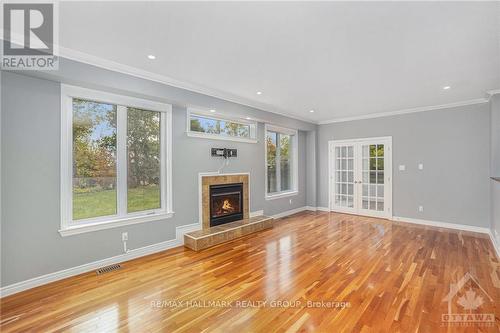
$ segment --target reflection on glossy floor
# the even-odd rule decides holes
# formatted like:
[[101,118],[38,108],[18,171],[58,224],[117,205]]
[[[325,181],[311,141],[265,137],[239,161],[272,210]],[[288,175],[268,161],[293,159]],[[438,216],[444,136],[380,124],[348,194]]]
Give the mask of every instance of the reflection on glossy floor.
[[[486,235],[417,226],[378,219],[339,214],[304,212],[275,222],[276,228],[196,253],[182,247],[124,263],[122,270],[98,276],[93,273],[84,274],[2,299],[1,332],[33,331],[37,332],[58,331],[98,332],[118,331],[131,332],[197,332],[201,331],[236,332],[272,332],[276,331],[331,332],[432,332],[479,331],[498,332],[499,319],[500,287],[500,268],[492,246]],[[476,323],[470,328],[443,326],[442,314],[447,313],[448,305],[443,300],[450,290],[450,283],[457,283],[468,271],[477,281],[469,280],[451,303],[452,313],[469,308],[464,312],[494,314],[493,323]],[[327,301],[349,302],[350,308],[333,308],[340,305]],[[476,288],[476,281],[484,290]],[[318,301],[313,306],[307,301]],[[467,294],[474,289],[477,294]]]

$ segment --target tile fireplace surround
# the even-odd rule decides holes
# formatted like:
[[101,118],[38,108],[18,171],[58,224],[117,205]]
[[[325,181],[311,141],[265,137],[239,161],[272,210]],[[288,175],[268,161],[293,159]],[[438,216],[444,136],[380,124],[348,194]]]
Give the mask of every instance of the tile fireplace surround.
[[[202,229],[197,231],[184,234],[184,245],[189,248],[195,251],[199,251],[246,235],[268,229],[273,227],[273,218],[265,216],[257,216],[250,218],[249,207],[249,173],[243,173],[239,174],[208,174],[204,175],[200,174],[200,199],[201,223]],[[238,221],[231,222],[213,227],[210,227],[210,185],[234,184],[237,183],[243,183],[243,219]]]
[[241,183],[243,184],[243,219],[249,219],[249,174],[229,174],[225,175],[223,174],[221,175],[207,175],[201,176],[201,197],[202,219],[202,229],[206,229],[210,228],[210,186],[214,185]]

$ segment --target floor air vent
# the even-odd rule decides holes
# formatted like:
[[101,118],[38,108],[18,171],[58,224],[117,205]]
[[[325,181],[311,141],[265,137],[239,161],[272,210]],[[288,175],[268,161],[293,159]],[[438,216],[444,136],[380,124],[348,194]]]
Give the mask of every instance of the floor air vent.
[[107,266],[96,270],[96,274],[99,275],[110,272],[116,270],[120,269],[122,265],[116,264],[113,265]]

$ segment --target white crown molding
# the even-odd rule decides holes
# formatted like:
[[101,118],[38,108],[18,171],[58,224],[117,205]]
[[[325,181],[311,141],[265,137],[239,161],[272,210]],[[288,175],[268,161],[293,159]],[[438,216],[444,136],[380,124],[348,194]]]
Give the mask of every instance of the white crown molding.
[[488,97],[489,98],[496,94],[500,94],[500,88],[498,89],[490,90],[486,92],[486,93]]
[[[420,107],[384,112],[370,114],[358,116],[334,118],[322,121],[315,121],[306,118],[288,114],[283,110],[276,107],[237,95],[201,85],[179,80],[163,75],[158,74],[110,60],[92,55],[59,45],[57,45],[59,56],[65,58],[116,72],[160,83],[174,87],[194,92],[268,112],[312,124],[319,125],[383,117],[436,110],[469,105],[484,103],[488,102],[490,97],[500,93],[500,88],[486,91],[486,98],[480,98],[446,104]],[[20,38],[17,34],[13,34],[12,42],[19,43]],[[0,28],[0,32],[3,37],[3,29]],[[257,120],[259,121],[266,122],[265,120]]]
[[430,111],[450,108],[471,105],[478,104],[487,103],[489,99],[487,98],[479,98],[475,99],[457,102],[439,105],[420,107],[407,109],[370,114],[350,117],[342,117],[318,122],[318,125],[321,125],[334,123],[352,121],[391,116]]
[[312,124],[317,124],[309,119],[288,114],[286,112],[268,104],[259,102],[230,93],[200,85],[179,80],[163,75],[158,74],[134,67],[92,55],[65,47],[59,46],[59,56],[64,58],[91,65],[116,72],[168,85],[174,87],[187,90],[205,95],[257,109]]

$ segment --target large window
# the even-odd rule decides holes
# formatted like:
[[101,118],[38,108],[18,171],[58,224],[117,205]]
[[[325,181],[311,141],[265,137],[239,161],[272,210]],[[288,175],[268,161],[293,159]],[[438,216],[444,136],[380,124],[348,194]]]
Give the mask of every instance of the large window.
[[215,139],[230,140],[247,142],[256,143],[256,122],[246,119],[231,119],[215,113],[205,112],[207,111],[189,109],[188,114],[188,125],[187,132],[189,136],[196,137],[201,137]]
[[62,86],[62,162],[61,195],[62,211],[61,234],[65,235],[160,219],[172,216],[171,207],[170,182],[171,167],[169,142],[171,117],[171,109],[169,105],[70,86]]
[[297,131],[268,125],[266,125],[266,198],[270,199],[280,197],[297,194]]

